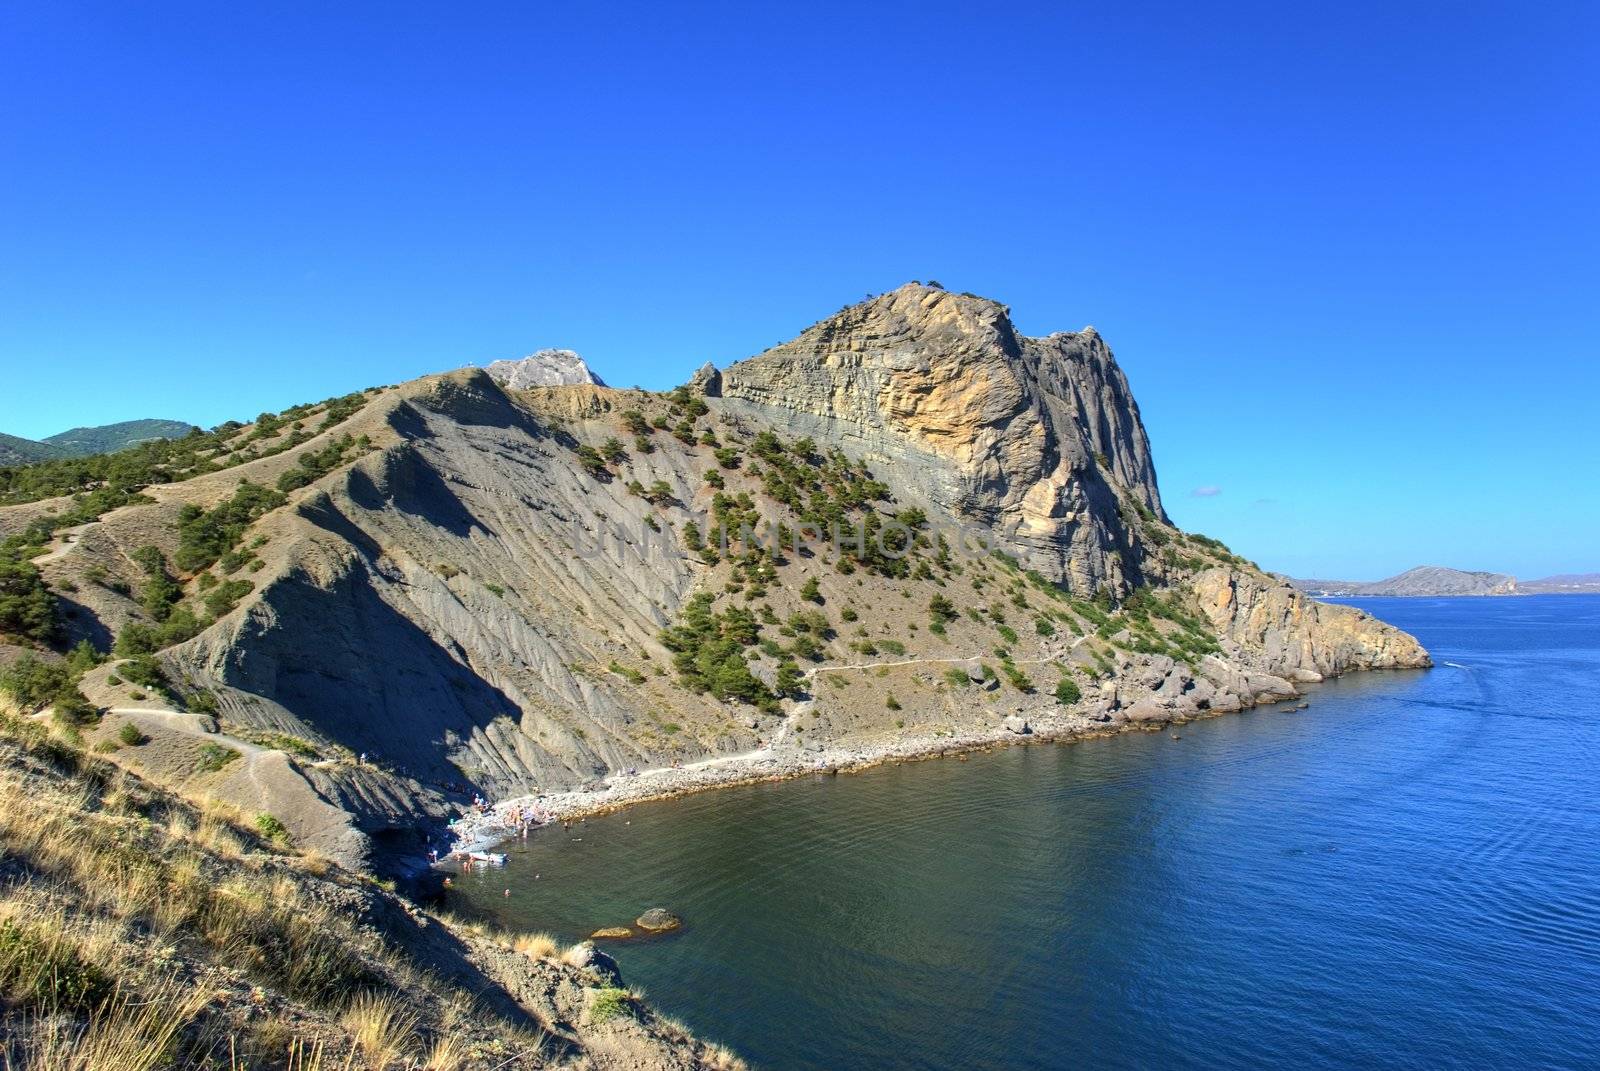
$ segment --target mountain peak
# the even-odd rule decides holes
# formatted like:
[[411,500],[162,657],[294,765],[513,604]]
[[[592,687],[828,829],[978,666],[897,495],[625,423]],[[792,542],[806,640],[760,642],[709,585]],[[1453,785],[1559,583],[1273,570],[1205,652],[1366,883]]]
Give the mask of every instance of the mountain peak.
[[1122,499],[1132,499],[1126,510],[1164,519],[1147,437],[1124,375],[1098,333],[1062,334],[1043,339],[1024,338],[1014,329],[1007,306],[987,298],[911,282],[841,310],[785,343],[722,370],[721,392],[726,404],[771,419],[780,412],[789,432],[821,437],[845,435],[894,481],[917,489],[942,513],[991,526],[1010,541],[1025,564],[1079,592],[1131,590],[1140,580],[1123,545]]
[[497,360],[486,366],[485,370],[498,384],[513,389],[580,384],[604,386],[604,382],[590,370],[585,361],[574,351],[567,349],[546,348],[517,360]]

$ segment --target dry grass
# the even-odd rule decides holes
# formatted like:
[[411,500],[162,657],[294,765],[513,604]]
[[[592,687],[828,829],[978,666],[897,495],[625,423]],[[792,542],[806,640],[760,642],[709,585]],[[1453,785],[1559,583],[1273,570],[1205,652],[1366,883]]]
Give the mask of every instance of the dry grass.
[[341,1023],[350,1034],[372,1071],[381,1071],[404,1060],[413,1050],[418,1024],[418,1016],[397,996],[368,991],[360,994],[350,1003],[341,1017]]
[[551,960],[557,957],[560,947],[556,939],[548,933],[529,933],[516,936],[511,943],[513,950],[532,959],[543,960]]
[[465,1064],[470,1052],[470,1043],[461,1035],[453,1033],[442,1033],[434,1036],[428,1050],[423,1071],[458,1071]]
[[744,1060],[727,1047],[720,1045],[708,1045],[702,1059],[704,1066],[715,1071],[748,1071],[748,1065]]
[[213,954],[262,982],[279,985],[295,997],[323,1003],[377,980],[363,959],[362,950],[370,944],[326,906],[305,900],[295,882],[279,873],[239,864],[234,855],[246,842],[227,827],[224,813],[204,813],[191,839],[171,836],[188,825],[167,813],[116,815],[97,805],[93,778],[52,794],[11,767],[0,767],[0,837],[8,854],[42,878],[78,890],[85,909],[149,928],[161,941],[201,942]]
[[[141,1071],[158,1068],[313,1071],[474,1071],[547,1066],[557,1009],[543,1001],[509,1023],[428,971],[429,937],[408,955],[399,935],[428,930],[383,930],[385,914],[402,915],[402,905],[381,903],[385,895],[338,872],[319,880],[283,853],[262,851],[255,837],[234,827],[236,815],[224,806],[190,807],[101,761],[64,748],[48,730],[17,726],[0,720],[0,1010],[0,1070],[11,1071]],[[521,957],[486,957],[493,970],[515,971],[520,985],[558,970],[561,948],[548,933],[511,935],[447,917],[438,922],[467,945],[495,943]],[[617,989],[587,1011],[629,1021],[601,1032],[629,1034],[623,1047],[641,1057],[616,1066],[658,1066],[671,1048],[701,1054],[686,1030],[651,1032],[631,992]]]
[[170,1067],[180,1036],[207,1004],[206,993],[171,980],[139,996],[119,991],[92,1012],[83,1024],[59,1017],[40,1018],[23,1042],[6,1050],[6,1068],[25,1067],[32,1071],[145,1071]]

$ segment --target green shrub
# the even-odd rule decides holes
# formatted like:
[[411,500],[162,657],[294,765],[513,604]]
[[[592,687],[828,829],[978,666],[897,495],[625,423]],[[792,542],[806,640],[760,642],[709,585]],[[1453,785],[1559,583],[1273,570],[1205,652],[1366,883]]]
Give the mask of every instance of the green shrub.
[[194,713],[210,716],[216,716],[219,712],[219,704],[214,694],[208,691],[196,691],[184,697],[184,705],[187,710]]
[[610,475],[605,460],[595,448],[584,444],[577,449],[576,454],[579,463],[588,474],[597,478]]
[[755,645],[759,638],[760,625],[750,611],[735,607],[720,615],[712,610],[713,596],[702,591],[692,597],[680,616],[679,622],[661,633],[660,640],[674,655],[674,664],[681,682],[693,691],[712,694],[719,699],[732,699],[765,705],[772,701],[771,693],[750,671],[744,656],[744,648]]
[[97,966],[85,960],[70,943],[65,934],[0,920],[0,989],[9,1001],[49,1013],[70,1012],[90,1012],[105,1003],[114,991],[112,979]]
[[198,772],[207,773],[219,771],[240,757],[240,753],[233,748],[209,742],[201,745],[195,767]]
[[129,659],[120,667],[122,676],[131,683],[156,690],[164,690],[168,684],[165,674],[156,660],[148,654],[140,654]]
[[75,676],[65,662],[46,662],[31,653],[25,653],[9,666],[0,671],[0,688],[27,712],[32,713],[49,704],[52,699],[74,683]]
[[1063,705],[1071,705],[1081,701],[1081,690],[1076,681],[1069,677],[1064,677],[1057,684],[1054,693],[1056,700]]
[[58,629],[55,599],[44,583],[37,567],[24,556],[25,548],[9,539],[4,547],[0,549],[0,632],[14,635],[40,642],[48,642],[54,639]]
[[596,1024],[602,1024],[629,1012],[633,999],[632,994],[626,989],[614,987],[606,987],[592,991],[589,1012],[591,1021]]
[[1026,693],[1032,693],[1035,689],[1032,681],[1013,663],[1008,661],[1002,663],[1002,669],[1009,683],[1019,691]]
[[353,449],[364,449],[370,446],[370,440],[365,436],[357,440],[345,434],[321,449],[304,453],[297,458],[295,467],[281,474],[277,481],[277,489],[282,492],[288,492],[308,485],[342,464],[347,453]]
[[117,739],[123,744],[131,747],[140,746],[148,742],[149,738],[132,722],[125,722],[118,730]]
[[52,697],[52,720],[63,729],[74,730],[88,726],[98,720],[100,710],[89,702],[75,686],[69,686]]
[[609,672],[626,679],[636,686],[644,684],[646,679],[643,674],[632,668],[623,665],[613,659],[608,668]]
[[259,812],[254,819],[254,826],[263,839],[287,848],[291,842],[289,831],[279,819],[267,812]]
[[242,480],[231,498],[207,512],[192,504],[183,506],[178,519],[180,545],[174,560],[178,568],[187,572],[196,572],[211,565],[237,546],[249,525],[266,513],[284,504],[286,500],[283,494]]
[[202,601],[207,613],[213,618],[219,618],[232,611],[235,607],[239,599],[253,590],[253,582],[241,579],[231,579],[215,587],[207,593]]

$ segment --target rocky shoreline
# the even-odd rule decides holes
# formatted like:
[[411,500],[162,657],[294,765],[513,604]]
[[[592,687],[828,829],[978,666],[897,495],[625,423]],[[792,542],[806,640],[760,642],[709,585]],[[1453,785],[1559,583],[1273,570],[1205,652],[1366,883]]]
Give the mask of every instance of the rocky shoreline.
[[482,813],[471,813],[455,821],[449,829],[452,854],[487,850],[518,835],[521,827],[512,816],[532,811],[543,825],[611,813],[642,803],[672,799],[706,791],[813,776],[858,773],[886,764],[928,760],[1019,745],[1074,742],[1135,731],[1151,732],[1205,718],[1293,701],[1295,711],[1310,705],[1292,684],[1289,691],[1262,693],[1243,706],[1201,710],[1162,706],[1147,700],[1110,715],[1103,711],[1060,713],[1021,721],[1013,718],[986,731],[910,738],[873,746],[824,748],[819,751],[769,749],[687,765],[610,775],[595,788],[516,797],[495,803]]

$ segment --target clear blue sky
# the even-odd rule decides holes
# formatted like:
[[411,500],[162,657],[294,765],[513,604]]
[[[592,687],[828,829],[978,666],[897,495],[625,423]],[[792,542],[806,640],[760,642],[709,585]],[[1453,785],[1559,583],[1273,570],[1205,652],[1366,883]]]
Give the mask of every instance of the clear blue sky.
[[6,4],[0,41],[0,431],[38,437],[75,425],[157,415],[208,423],[550,345],[576,348],[612,383],[668,387],[708,358],[723,364],[786,338],[844,303],[918,277],[1003,299],[1030,334],[1094,323],[1114,345],[1143,407],[1171,514],[1271,567],[1318,576],[1370,578],[1423,562],[1534,574],[1600,567],[1600,148],[1600,8],[1586,3],[858,5],[60,3]]

